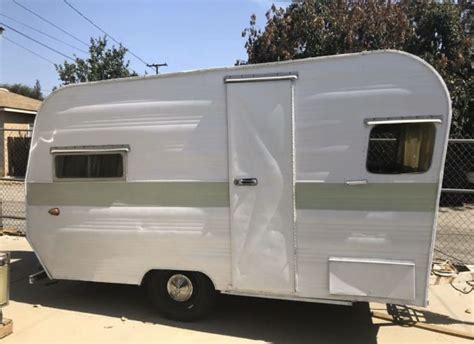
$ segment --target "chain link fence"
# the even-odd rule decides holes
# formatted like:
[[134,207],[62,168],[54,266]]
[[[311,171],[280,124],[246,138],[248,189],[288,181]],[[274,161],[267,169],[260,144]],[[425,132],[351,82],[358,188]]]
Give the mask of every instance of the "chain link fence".
[[13,233],[25,233],[26,227],[25,190],[24,177],[25,179],[29,151],[31,140],[31,129],[0,129],[0,137],[2,141],[0,157],[0,227],[4,232]]
[[439,212],[435,248],[435,257],[452,260],[458,263],[470,264],[474,264],[474,137],[465,136],[450,139],[448,144]]
[[[435,257],[440,258],[446,258],[467,264],[474,264],[474,138],[465,137],[449,139],[445,168],[435,247]],[[3,152],[0,156],[3,160],[3,175],[0,179],[0,227],[7,231],[25,232],[25,191],[24,180],[30,143],[31,131],[22,129],[3,129],[4,143]],[[390,157],[396,155],[395,150],[397,145],[394,137],[374,138],[380,141],[377,149],[381,150],[368,153],[376,155],[378,161],[390,161],[379,157],[384,156]],[[379,168],[386,168],[389,166],[382,166]]]

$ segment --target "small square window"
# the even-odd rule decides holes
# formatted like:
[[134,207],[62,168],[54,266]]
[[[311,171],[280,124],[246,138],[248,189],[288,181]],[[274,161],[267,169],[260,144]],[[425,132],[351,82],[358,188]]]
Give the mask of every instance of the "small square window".
[[393,174],[416,173],[426,172],[429,168],[431,164],[434,146],[435,136],[435,127],[433,123],[405,123],[401,124],[380,124],[373,127],[370,133],[366,165],[368,171],[377,174]]

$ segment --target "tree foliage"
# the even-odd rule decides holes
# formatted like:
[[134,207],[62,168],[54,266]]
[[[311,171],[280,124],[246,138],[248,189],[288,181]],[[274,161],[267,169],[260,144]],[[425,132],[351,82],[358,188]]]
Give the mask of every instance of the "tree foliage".
[[72,63],[65,61],[63,65],[55,65],[55,66],[63,85],[74,83],[119,78],[123,77],[136,76],[136,72],[129,69],[129,61],[124,59],[127,49],[122,46],[107,48],[107,41],[106,36],[96,39],[91,38],[89,50],[89,57],[86,59],[75,57],[75,61]]
[[33,87],[23,84],[19,83],[11,84],[0,84],[0,88],[4,88],[9,90],[11,92],[32,98],[40,100],[44,100],[43,95],[41,90],[41,86],[39,80],[36,80],[35,84]]
[[452,134],[474,133],[473,78],[471,74],[471,59],[470,50],[474,41],[469,34],[472,30],[471,10],[472,5],[469,1],[447,2],[421,1],[409,1],[355,0],[351,1],[313,0],[294,1],[286,8],[277,8],[274,4],[266,14],[266,24],[263,30],[257,27],[255,14],[250,19],[250,26],[243,31],[242,36],[248,38],[245,45],[248,56],[248,63],[259,63],[379,49],[395,49],[407,51],[422,58],[433,66],[445,80],[452,98],[453,110],[453,119]]

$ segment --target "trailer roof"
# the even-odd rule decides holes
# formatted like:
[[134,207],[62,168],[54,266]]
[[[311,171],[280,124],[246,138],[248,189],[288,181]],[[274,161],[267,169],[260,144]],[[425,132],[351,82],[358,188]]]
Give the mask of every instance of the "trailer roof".
[[303,59],[282,61],[254,64],[234,66],[220,67],[175,72],[156,75],[150,75],[112,79],[72,84],[62,86],[51,93],[50,95],[70,87],[82,87],[92,85],[123,82],[143,80],[162,79],[185,75],[190,75],[213,72],[224,71],[228,70],[233,72],[241,70],[246,71],[259,68],[274,66],[278,65],[278,66],[297,63],[308,63],[332,59],[336,59],[351,58],[364,55],[387,54],[398,54],[407,56],[431,69],[441,79],[436,70],[432,66],[422,59],[412,54],[398,50],[384,49],[386,50],[380,50],[366,51],[354,53],[313,57]]

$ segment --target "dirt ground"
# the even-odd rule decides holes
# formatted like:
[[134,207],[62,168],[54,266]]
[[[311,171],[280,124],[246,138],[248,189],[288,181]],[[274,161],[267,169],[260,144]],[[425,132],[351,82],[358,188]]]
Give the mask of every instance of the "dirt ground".
[[[4,310],[4,316],[14,320],[14,333],[2,340],[2,344],[35,343],[232,343],[469,343],[470,341],[408,326],[402,327],[389,322],[372,318],[369,305],[365,303],[357,304],[353,307],[260,299],[230,296],[220,296],[216,309],[209,318],[195,323],[184,323],[171,321],[161,318],[151,306],[140,288],[134,286],[66,281],[52,281],[46,280],[34,285],[28,285],[28,276],[38,270],[38,263],[26,240],[20,237],[2,236],[0,240],[0,250],[8,250],[12,253],[11,302]],[[468,295],[455,295],[457,301],[442,296],[447,293],[442,290],[435,300],[435,306],[440,308],[440,303],[459,304],[461,308],[454,312],[449,306],[445,316],[432,311],[418,313],[429,321],[455,327],[474,334],[472,314],[460,314],[473,299]],[[384,305],[371,305],[374,310],[383,311]]]

